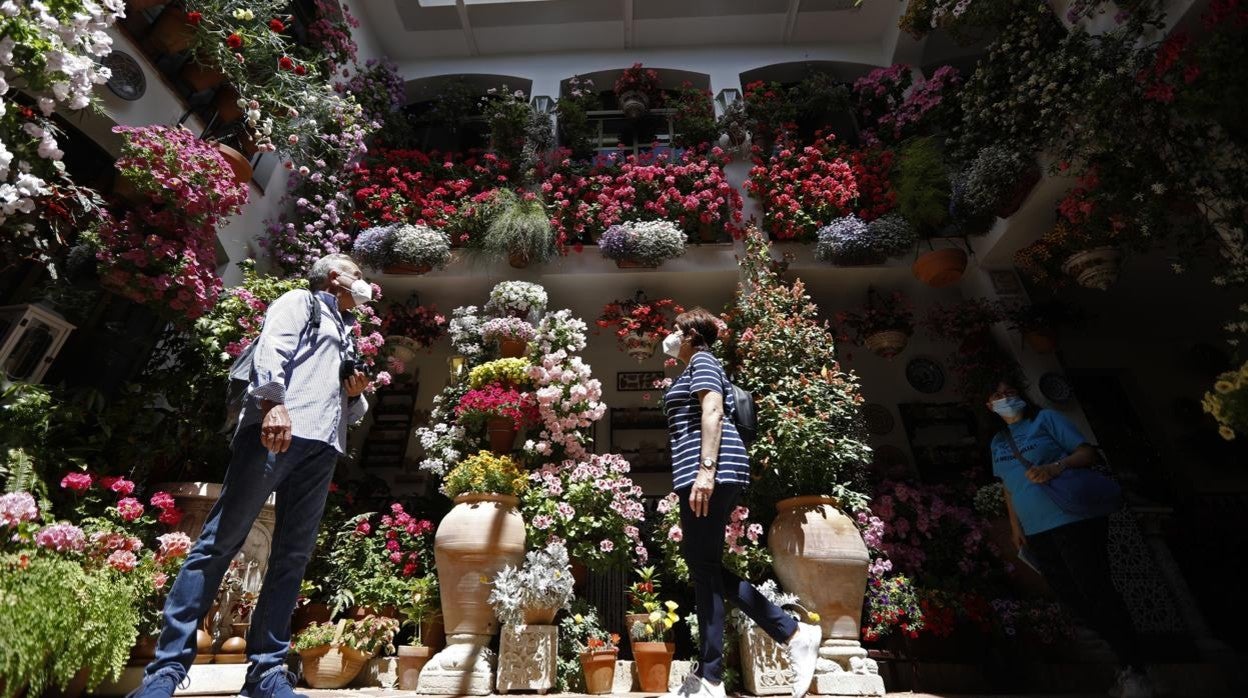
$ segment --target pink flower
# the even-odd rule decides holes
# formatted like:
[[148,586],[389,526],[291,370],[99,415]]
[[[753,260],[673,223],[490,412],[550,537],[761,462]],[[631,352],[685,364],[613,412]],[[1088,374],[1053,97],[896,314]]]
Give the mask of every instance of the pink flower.
[[175,507],[175,501],[172,495],[167,492],[159,491],[152,495],[150,502],[151,506],[155,507],[162,510],[168,510]]
[[599,543],[599,548],[604,552],[608,553],[614,551],[614,542],[608,539],[604,539]]
[[0,496],[0,526],[7,527],[13,527],[25,521],[34,520],[38,515],[38,508],[33,496],[26,492],[16,492]]
[[36,545],[59,552],[80,552],[84,549],[86,541],[83,531],[78,527],[68,523],[59,523],[44,528],[37,533],[35,537]]
[[670,528],[667,535],[669,540],[676,542],[681,542],[683,538],[683,529],[678,525]]
[[123,497],[131,495],[135,488],[135,483],[122,477],[114,476],[109,476],[100,478],[100,483],[103,488],[111,491]]
[[168,582],[168,575],[163,572],[157,572],[153,573],[152,584],[153,589],[158,591],[163,589]]
[[185,532],[173,532],[161,535],[157,539],[159,546],[157,553],[157,560],[162,561],[174,560],[186,556],[191,548],[193,542]]
[[89,473],[71,472],[65,475],[61,481],[61,487],[72,491],[79,495],[89,489],[92,483],[92,477]]
[[118,501],[117,506],[117,510],[118,514],[123,521],[131,522],[136,520],[142,516],[144,512],[144,506],[137,500],[131,497],[126,497]]
[[559,514],[566,519],[571,519],[575,514],[574,508],[566,502],[560,502],[556,508]]
[[123,572],[131,572],[137,565],[137,559],[134,553],[127,550],[118,550],[110,554],[107,559],[107,564],[114,569]]
[[371,526],[367,520],[359,522],[354,532],[359,535],[368,535],[371,531]]
[[157,518],[158,522],[171,528],[179,525],[183,517],[184,513],[181,509],[174,507],[162,511]]

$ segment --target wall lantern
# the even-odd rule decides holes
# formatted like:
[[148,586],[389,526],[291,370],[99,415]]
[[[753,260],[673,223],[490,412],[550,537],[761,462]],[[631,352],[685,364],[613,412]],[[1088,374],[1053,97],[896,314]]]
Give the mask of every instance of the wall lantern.
[[32,383],[40,382],[69,335],[75,327],[58,314],[43,305],[33,304],[24,304],[0,307],[0,379],[5,383],[18,381]]
[[722,110],[726,110],[729,106],[739,101],[742,97],[741,91],[735,88],[725,88],[720,90],[718,94],[715,98],[715,102]]
[[467,364],[467,357],[460,354],[453,354],[448,359],[448,368],[451,382],[456,382],[460,379],[466,368]]
[[549,114],[553,111],[554,101],[550,96],[541,95],[532,97],[531,104],[535,111],[542,114]]

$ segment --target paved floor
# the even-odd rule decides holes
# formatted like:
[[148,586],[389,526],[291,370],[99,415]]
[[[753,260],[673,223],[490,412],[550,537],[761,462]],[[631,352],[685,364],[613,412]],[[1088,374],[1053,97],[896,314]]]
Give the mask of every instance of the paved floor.
[[[319,690],[300,688],[298,690],[312,698],[412,698],[413,694],[409,692],[380,688],[329,690]],[[979,694],[969,694],[896,692],[886,694],[886,698],[996,698],[998,697]],[[1013,698],[1104,698],[1104,694],[1049,694],[1045,695],[1009,694]],[[638,693],[611,694],[611,698],[654,698],[656,694]],[[600,696],[583,696],[583,694],[548,694],[560,698],[603,698]]]

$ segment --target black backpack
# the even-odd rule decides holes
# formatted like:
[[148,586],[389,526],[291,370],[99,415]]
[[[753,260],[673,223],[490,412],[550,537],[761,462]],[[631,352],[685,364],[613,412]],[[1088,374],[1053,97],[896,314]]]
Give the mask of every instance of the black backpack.
[[[251,380],[255,348],[259,338],[257,336],[239,355],[231,366],[228,374],[229,382],[227,387],[225,423],[220,433],[228,434],[234,430],[248,396],[248,390]],[[310,330],[310,340],[313,344],[317,341],[321,319],[320,306],[315,293],[308,291],[308,323],[305,331]]]
[[746,445],[751,444],[757,437],[757,417],[754,399],[751,393],[736,384],[728,381],[732,391],[733,411],[733,421],[741,438]]

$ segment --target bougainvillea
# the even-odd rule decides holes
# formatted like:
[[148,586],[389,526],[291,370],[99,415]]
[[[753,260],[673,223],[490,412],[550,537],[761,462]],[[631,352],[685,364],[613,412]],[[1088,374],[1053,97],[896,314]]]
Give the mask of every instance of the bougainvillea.
[[818,137],[809,147],[783,147],[765,163],[757,163],[752,169],[745,188],[758,199],[764,213],[763,228],[776,240],[812,241],[822,225],[854,211],[854,205],[859,196],[859,187],[850,164],[840,157],[832,135]]

